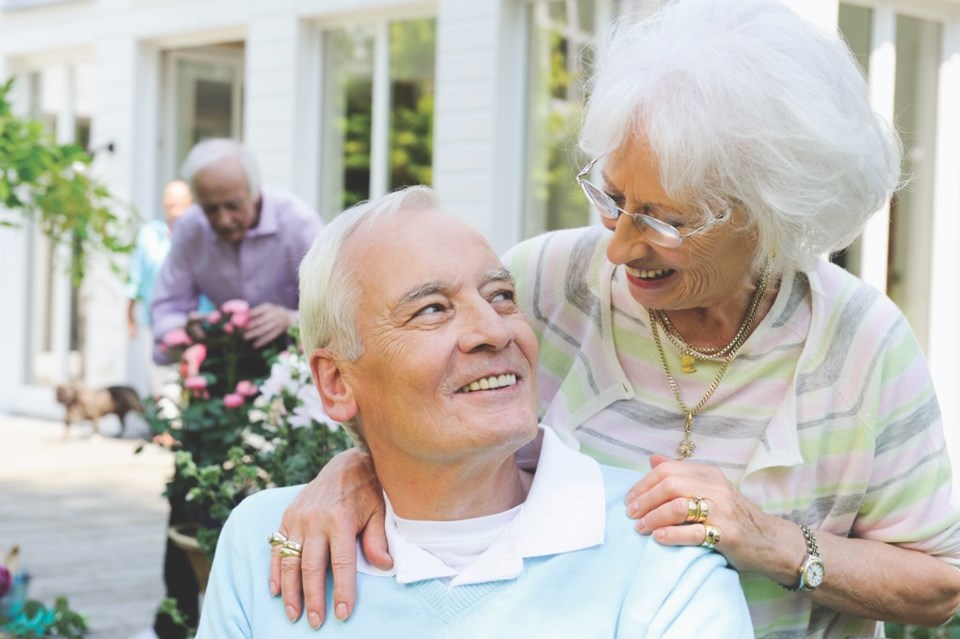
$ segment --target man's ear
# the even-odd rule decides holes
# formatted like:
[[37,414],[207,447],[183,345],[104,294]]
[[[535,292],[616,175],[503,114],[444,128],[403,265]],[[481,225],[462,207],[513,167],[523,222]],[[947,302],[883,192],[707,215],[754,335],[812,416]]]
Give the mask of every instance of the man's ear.
[[331,352],[326,349],[319,348],[314,350],[310,357],[310,366],[315,385],[323,402],[324,410],[329,417],[337,422],[344,423],[348,422],[356,416],[358,407],[351,388],[344,378],[339,365]]

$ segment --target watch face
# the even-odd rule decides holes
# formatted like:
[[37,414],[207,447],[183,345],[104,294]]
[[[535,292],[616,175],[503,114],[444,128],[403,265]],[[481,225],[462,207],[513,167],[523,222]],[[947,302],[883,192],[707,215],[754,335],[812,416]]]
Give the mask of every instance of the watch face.
[[822,584],[824,577],[824,569],[822,563],[819,561],[811,561],[805,570],[804,586],[812,589],[818,587]]

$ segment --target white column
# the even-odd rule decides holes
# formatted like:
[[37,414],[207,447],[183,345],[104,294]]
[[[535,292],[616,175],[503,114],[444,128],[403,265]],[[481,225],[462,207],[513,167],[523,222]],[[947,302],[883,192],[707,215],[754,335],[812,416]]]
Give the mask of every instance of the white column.
[[960,373],[960,285],[957,280],[960,269],[960,149],[960,34],[960,16],[955,16],[945,24],[939,75],[935,181],[933,216],[930,313],[928,354],[931,369],[941,405],[945,432],[954,467],[954,486],[960,491]]
[[488,237],[496,250],[503,251],[519,239],[522,201],[523,158],[524,60],[524,3],[499,0],[484,2],[465,2],[461,0],[439,0],[437,19],[437,57],[433,181],[449,210],[469,221]]
[[386,194],[389,186],[389,137],[391,90],[390,75],[390,42],[389,25],[386,20],[374,24],[374,58],[372,84],[371,144],[370,157],[370,197],[375,198]]
[[245,50],[245,68],[244,141],[254,153],[259,163],[264,184],[290,190],[293,186],[295,150],[299,133],[296,127],[298,85],[301,81],[309,83],[315,80],[298,76],[299,46],[302,31],[294,13],[280,3],[258,2],[249,22]]
[[[894,117],[896,62],[896,15],[892,2],[884,1],[875,8],[871,36],[872,48],[869,59],[869,86],[871,103],[875,112],[892,124]],[[882,292],[886,292],[890,222],[890,210],[887,204],[871,218],[862,236],[860,273],[862,279]]]

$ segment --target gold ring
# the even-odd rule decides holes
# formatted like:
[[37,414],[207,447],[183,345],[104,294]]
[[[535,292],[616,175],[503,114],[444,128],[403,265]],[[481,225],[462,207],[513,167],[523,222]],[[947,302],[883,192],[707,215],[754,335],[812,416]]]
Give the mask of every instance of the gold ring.
[[299,555],[302,552],[303,548],[302,544],[291,540],[287,540],[282,543],[282,548],[296,553]]
[[282,545],[288,541],[286,537],[282,533],[278,532],[272,532],[268,537],[267,542],[272,546]]
[[712,550],[721,540],[721,532],[719,528],[712,525],[706,524],[704,525],[705,533],[701,546]]
[[684,523],[703,523],[707,518],[709,514],[709,506],[707,502],[700,497],[695,497],[695,498],[687,500],[688,510]]
[[292,548],[290,548],[284,545],[280,547],[279,555],[282,557],[288,557],[301,558],[301,552]]

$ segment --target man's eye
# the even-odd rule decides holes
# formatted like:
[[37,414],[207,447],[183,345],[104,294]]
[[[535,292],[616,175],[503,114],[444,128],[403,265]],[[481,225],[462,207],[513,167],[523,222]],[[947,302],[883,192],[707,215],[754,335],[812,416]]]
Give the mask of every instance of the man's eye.
[[443,305],[438,303],[434,303],[426,306],[418,310],[413,316],[417,317],[436,314],[441,313],[445,310]]

